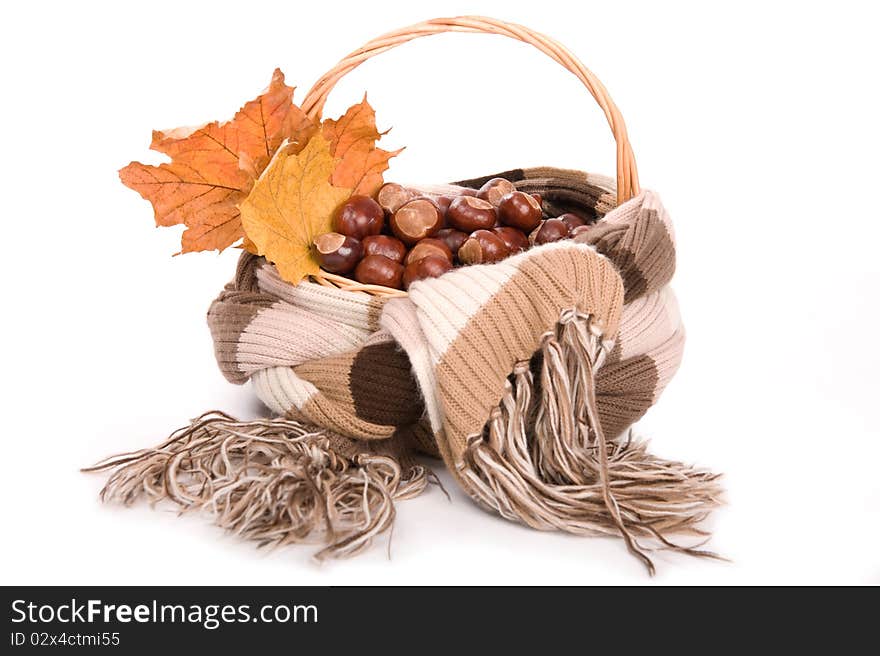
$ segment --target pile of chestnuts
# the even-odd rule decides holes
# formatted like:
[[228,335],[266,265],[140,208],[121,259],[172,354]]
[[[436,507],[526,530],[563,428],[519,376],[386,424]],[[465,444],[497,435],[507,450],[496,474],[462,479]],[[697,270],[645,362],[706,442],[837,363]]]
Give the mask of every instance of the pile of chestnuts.
[[313,242],[314,253],[323,270],[352,278],[361,283],[405,290],[414,281],[443,274],[457,265],[493,263],[537,245],[565,239],[589,228],[589,222],[578,214],[568,213],[556,218],[548,218],[543,211],[540,196],[517,191],[512,182],[503,178],[492,178],[478,190],[448,185],[424,188],[405,187],[395,183],[384,184],[375,198],[356,194],[339,208],[334,218],[334,232],[318,235]]

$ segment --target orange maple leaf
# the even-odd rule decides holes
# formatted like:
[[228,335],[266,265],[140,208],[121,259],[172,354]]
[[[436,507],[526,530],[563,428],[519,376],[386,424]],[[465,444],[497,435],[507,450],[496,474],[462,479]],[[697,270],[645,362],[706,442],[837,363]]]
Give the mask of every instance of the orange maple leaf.
[[153,204],[157,226],[183,225],[187,226],[182,236],[182,252],[225,249],[244,237],[238,205],[246,196],[282,142],[288,139],[293,150],[302,149],[316,129],[315,125],[292,101],[294,88],[286,85],[282,71],[275,69],[269,86],[260,96],[244,105],[230,121],[209,123],[199,127],[154,132],[150,148],[170,156],[171,162],[153,166],[133,162],[120,170],[120,178],[125,185],[137,191]]
[[365,97],[361,102],[349,108],[343,116],[338,119],[327,119],[322,122],[322,133],[330,143],[330,152],[338,161],[331,177],[332,184],[339,187],[353,189],[354,194],[374,195],[383,184],[383,172],[388,169],[390,159],[399,154],[403,150],[387,151],[376,147],[376,142],[386,133],[381,133],[376,129],[375,112]]

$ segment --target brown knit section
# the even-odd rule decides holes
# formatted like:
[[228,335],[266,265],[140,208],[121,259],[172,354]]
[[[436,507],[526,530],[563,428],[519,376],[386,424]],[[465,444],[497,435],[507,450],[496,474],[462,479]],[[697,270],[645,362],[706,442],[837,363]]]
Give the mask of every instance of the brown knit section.
[[446,352],[437,368],[439,395],[443,401],[445,437],[454,456],[458,458],[464,451],[468,437],[479,433],[502,396],[506,379],[517,362],[528,361],[539,347],[542,335],[556,325],[562,310],[574,308],[593,317],[608,339],[616,335],[623,298],[623,289],[621,279],[610,262],[593,251],[577,249],[553,249],[522,260],[519,269],[464,327]]
[[234,280],[230,284],[235,290],[257,292],[259,288],[256,274],[256,270],[265,260],[264,258],[247,252],[243,252],[238,262]]
[[426,418],[418,422],[399,428],[399,434],[405,438],[407,446],[410,450],[418,452],[433,457],[440,457],[440,452],[432,430],[431,431],[430,423]]
[[356,414],[366,420],[375,423],[391,424],[397,426],[415,422],[422,416],[424,409],[417,383],[412,373],[408,357],[393,341],[368,345],[359,351],[353,361],[350,374],[350,391],[354,404]]
[[369,344],[358,350],[335,356],[313,360],[293,367],[298,377],[313,384],[328,400],[368,423],[389,426],[399,426],[417,421],[424,411],[417,384],[413,378],[408,358],[392,341]]
[[353,413],[349,407],[329,399],[324,393],[319,391],[308,399],[299,410],[304,418],[309,422],[345,436],[364,440],[387,439],[395,433],[396,427],[371,423],[364,420]]
[[589,174],[578,170],[549,167],[533,167],[524,169],[514,169],[486,176],[456,182],[457,185],[474,188],[478,188],[491,179],[497,177],[503,178],[515,183],[517,189],[529,193],[541,194],[545,213],[551,216],[557,216],[569,212],[575,213],[590,221],[601,217],[616,205],[616,199],[609,189],[596,184]]
[[656,210],[652,208],[643,208],[633,220],[621,223],[601,221],[580,236],[576,237],[576,241],[591,244],[613,261],[621,274],[626,291],[625,302],[653,292],[661,288],[671,280],[675,267],[675,246],[672,238]]
[[632,424],[643,416],[647,410],[651,407],[658,383],[658,376],[656,364],[651,357],[644,355],[618,362],[607,363],[597,371],[596,382],[598,410],[602,427],[609,439],[618,436]]
[[221,371],[227,380],[235,384],[243,384],[249,379],[249,374],[241,372],[236,355],[240,336],[260,310],[271,306],[273,302],[271,298],[257,292],[229,290],[234,284],[230,284],[211,305],[207,314],[207,320],[214,344],[215,355]]

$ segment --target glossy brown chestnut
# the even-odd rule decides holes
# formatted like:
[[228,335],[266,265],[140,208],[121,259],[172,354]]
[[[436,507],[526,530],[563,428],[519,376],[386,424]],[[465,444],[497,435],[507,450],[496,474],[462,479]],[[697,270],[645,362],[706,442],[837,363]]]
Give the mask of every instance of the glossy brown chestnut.
[[397,183],[386,183],[379,191],[377,195],[377,202],[389,215],[394,213],[405,203],[417,197],[417,193]]
[[351,272],[363,256],[364,250],[360,241],[356,238],[334,232],[319,235],[312,241],[318,261],[322,269],[332,273],[343,274]]
[[528,249],[530,245],[527,235],[518,229],[506,226],[494,227],[493,232],[500,237],[507,247],[511,255]]
[[436,238],[441,240],[446,243],[450,250],[453,254],[457,253],[459,249],[469,237],[468,233],[452,228],[443,228],[436,234]]
[[392,231],[397,238],[407,245],[412,245],[424,238],[432,236],[443,226],[443,217],[439,208],[432,200],[422,197],[409,201],[399,208],[391,217],[390,224]]
[[568,226],[559,218],[545,220],[540,227],[534,234],[534,243],[538,245],[558,241],[567,238],[570,232]]
[[559,216],[558,218],[565,222],[571,232],[578,227],[585,226],[587,223],[583,218],[576,214],[572,213],[566,213]]
[[401,264],[406,254],[406,246],[397,238],[385,235],[372,235],[362,239],[363,251],[364,256],[375,255],[381,255]]
[[541,206],[532,196],[523,192],[515,191],[508,194],[501,199],[499,206],[499,218],[502,224],[525,231],[531,231],[540,223],[542,216]]
[[437,277],[452,269],[452,265],[450,261],[442,257],[434,256],[428,256],[407,264],[404,271],[403,278],[403,282],[404,288],[408,288],[415,281],[431,277]]
[[484,183],[478,192],[477,197],[488,202],[494,206],[498,207],[503,197],[516,190],[514,184],[508,180],[503,178],[493,178]]
[[376,235],[381,233],[384,223],[384,212],[379,204],[369,196],[355,195],[340,207],[335,217],[334,224],[335,232],[360,239],[370,235]]
[[420,241],[410,250],[405,259],[404,264],[408,265],[426,257],[440,257],[446,259],[451,264],[453,260],[453,253],[447,244],[442,240],[435,238],[427,238]]
[[400,289],[402,284],[402,279],[404,268],[401,264],[381,255],[371,255],[363,258],[358,264],[354,272],[354,276],[357,281],[364,284],[380,285]]
[[470,264],[491,263],[499,261],[509,256],[509,250],[502,238],[490,230],[476,230],[471,235],[458,251],[458,258],[464,264]]
[[469,233],[476,230],[492,228],[495,224],[497,217],[496,209],[487,201],[478,198],[466,196],[459,196],[452,201],[446,213],[446,220],[450,227]]
[[542,195],[537,193],[532,193],[531,196],[538,202],[539,206],[542,206],[543,200]]

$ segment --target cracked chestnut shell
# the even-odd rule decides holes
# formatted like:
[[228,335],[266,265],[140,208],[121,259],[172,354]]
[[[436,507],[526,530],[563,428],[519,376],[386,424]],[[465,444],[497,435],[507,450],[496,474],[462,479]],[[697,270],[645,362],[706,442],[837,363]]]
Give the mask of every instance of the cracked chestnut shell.
[[492,263],[502,260],[508,256],[510,252],[506,244],[497,234],[488,230],[477,230],[471,234],[469,238],[458,251],[458,258],[464,264],[471,264]]
[[483,199],[467,196],[459,196],[453,200],[446,212],[446,220],[450,227],[468,233],[482,229],[489,229],[495,225],[497,218],[495,207]]
[[451,264],[453,260],[453,253],[447,244],[442,240],[435,238],[426,238],[418,242],[409,252],[406,256],[404,263],[406,265],[427,257],[440,257],[447,260]]
[[484,183],[478,192],[477,197],[488,202],[494,206],[498,207],[503,197],[516,190],[513,183],[506,179],[502,178],[493,178]]
[[422,197],[407,202],[398,209],[392,216],[390,222],[391,229],[395,236],[405,244],[412,245],[422,239],[432,236],[438,232],[443,224],[443,216],[438,206],[430,199]]
[[318,235],[313,241],[313,245],[317,259],[321,268],[331,273],[346,274],[353,270],[363,256],[364,250],[361,242],[356,238],[334,232]]

